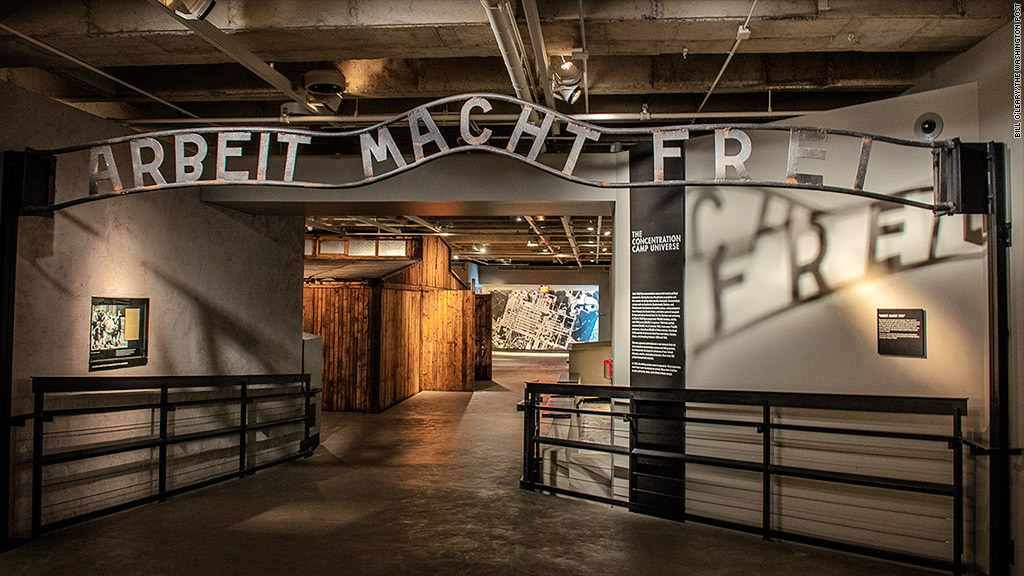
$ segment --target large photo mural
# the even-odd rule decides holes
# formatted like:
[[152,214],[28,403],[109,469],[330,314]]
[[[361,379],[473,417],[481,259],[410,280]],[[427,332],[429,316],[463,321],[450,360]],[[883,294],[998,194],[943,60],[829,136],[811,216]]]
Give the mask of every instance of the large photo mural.
[[484,290],[492,294],[493,336],[493,348],[500,350],[566,350],[571,343],[596,341],[598,337],[599,293],[597,286],[513,288],[508,287],[494,288],[484,286]]

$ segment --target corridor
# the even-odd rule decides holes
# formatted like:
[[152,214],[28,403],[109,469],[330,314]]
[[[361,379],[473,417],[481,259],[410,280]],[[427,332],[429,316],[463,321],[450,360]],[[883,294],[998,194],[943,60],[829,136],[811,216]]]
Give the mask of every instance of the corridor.
[[907,575],[933,572],[793,544],[765,542],[755,536],[639,515],[617,508],[519,490],[522,443],[521,416],[515,409],[525,378],[555,379],[565,368],[565,355],[533,356],[495,354],[494,382],[479,382],[475,393],[424,392],[381,414],[324,413],[321,444],[315,456],[175,498],[52,533],[0,556],[0,575],[111,574],[308,575],[509,574],[591,575],[596,574],[779,575]]

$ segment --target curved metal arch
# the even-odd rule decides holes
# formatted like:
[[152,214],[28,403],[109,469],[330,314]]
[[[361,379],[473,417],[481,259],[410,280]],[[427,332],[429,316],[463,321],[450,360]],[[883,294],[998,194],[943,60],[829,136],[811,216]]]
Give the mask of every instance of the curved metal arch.
[[[880,142],[909,147],[930,149],[937,155],[956,147],[958,140],[944,140],[924,142],[844,130],[823,129],[818,127],[747,124],[696,124],[630,128],[604,127],[581,121],[552,109],[505,95],[484,93],[472,93],[438,99],[368,127],[348,131],[330,132],[286,128],[244,127],[219,128],[211,127],[157,131],[113,138],[86,144],[34,152],[47,155],[56,155],[127,143],[145,138],[156,140],[184,134],[257,133],[298,135],[321,141],[358,137],[378,131],[403,121],[417,122],[425,115],[428,119],[430,109],[462,102],[464,119],[469,117],[466,106],[481,99],[489,105],[489,101],[499,101],[520,106],[524,117],[527,112],[544,115],[545,122],[558,120],[601,135],[631,136],[654,136],[675,131],[684,131],[688,134],[712,133],[721,130],[794,132],[801,131],[859,138],[865,143]],[[590,180],[539,162],[514,151],[484,143],[448,147],[406,163],[402,161],[393,169],[352,182],[311,182],[287,180],[248,179],[242,180],[192,180],[184,182],[168,182],[121,189],[113,193],[96,194],[33,210],[37,212],[50,212],[112,197],[157,190],[199,186],[250,185],[342,190],[366,186],[409,171],[434,160],[456,154],[480,151],[514,158],[552,175],[580,185],[603,188],[642,188],[690,186],[753,187],[810,190],[854,196],[930,210],[938,214],[951,213],[954,207],[945,203],[931,204],[888,194],[838,186],[793,181],[735,180],[655,180],[636,182],[606,182]],[[478,115],[486,118],[486,111]]]

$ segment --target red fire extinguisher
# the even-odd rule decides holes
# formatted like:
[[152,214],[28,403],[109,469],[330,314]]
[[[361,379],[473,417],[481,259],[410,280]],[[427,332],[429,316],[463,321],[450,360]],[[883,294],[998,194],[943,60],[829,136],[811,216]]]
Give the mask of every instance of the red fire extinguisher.
[[612,359],[607,359],[604,361],[605,373],[605,378],[612,379]]

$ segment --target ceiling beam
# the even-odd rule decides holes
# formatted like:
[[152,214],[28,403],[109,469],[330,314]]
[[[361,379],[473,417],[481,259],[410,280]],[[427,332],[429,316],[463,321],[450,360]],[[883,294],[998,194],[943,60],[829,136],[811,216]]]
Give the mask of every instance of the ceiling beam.
[[580,258],[580,253],[570,222],[570,218],[567,216],[561,216],[560,218],[572,251],[578,267],[582,268],[582,264]]
[[369,226],[377,228],[393,234],[407,234],[407,232],[403,232],[401,229],[378,222],[377,220],[361,216],[349,215],[348,218]]
[[264,60],[246,48],[205,19],[188,19],[184,18],[158,0],[148,0],[150,4],[158,7],[167,14],[172,17],[226,55],[232,60],[240,64],[268,83],[288,98],[302,105],[311,112],[316,113],[322,111],[309,103],[305,95],[293,89],[291,81],[273,68]]
[[524,214],[523,218],[529,225],[533,231],[538,237],[543,245],[547,247],[553,257],[557,260],[559,264],[563,263],[561,259],[557,257],[553,247],[551,247],[548,241],[541,232],[534,221],[533,217]]
[[[768,90],[791,91],[902,91],[914,84],[914,55],[901,53],[738,54],[734,57],[715,94],[746,92],[763,93]],[[511,85],[499,58],[452,58],[448,59],[392,59],[344,61],[337,65],[347,79],[346,95],[375,100],[360,102],[359,113],[371,113],[389,100],[433,98],[463,93],[489,92],[508,93]],[[588,58],[591,96],[678,94],[704,94],[721,65],[721,56],[693,55],[660,55],[656,56],[609,56]],[[170,66],[159,69],[144,67],[126,67],[113,70],[113,74],[171,102],[261,101],[281,102],[281,92],[236,65],[212,65]],[[88,88],[70,85],[50,88],[44,95],[56,98],[89,100],[109,98],[132,102],[143,98],[123,90],[98,92]],[[322,67],[323,63],[310,62],[279,67],[296,79],[300,70]],[[353,98],[343,101],[343,110],[356,106]]]
[[440,234],[444,234],[445,233],[442,229],[426,220],[417,216],[407,215],[403,217],[417,224],[426,228],[432,232]]

